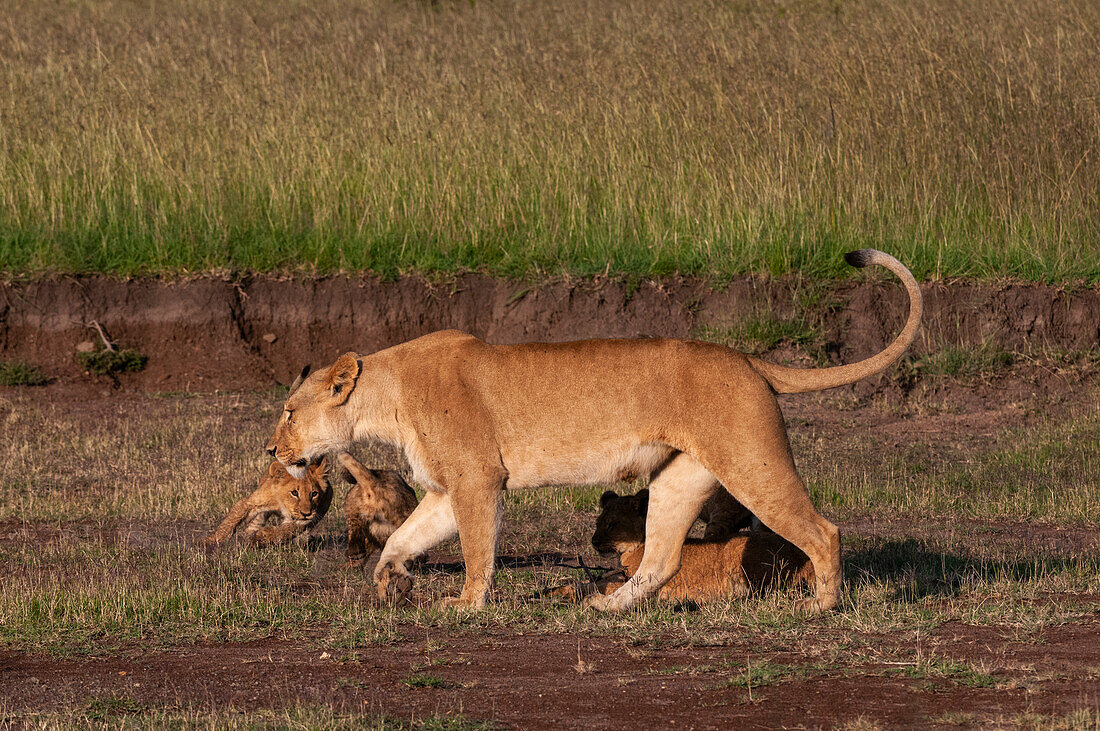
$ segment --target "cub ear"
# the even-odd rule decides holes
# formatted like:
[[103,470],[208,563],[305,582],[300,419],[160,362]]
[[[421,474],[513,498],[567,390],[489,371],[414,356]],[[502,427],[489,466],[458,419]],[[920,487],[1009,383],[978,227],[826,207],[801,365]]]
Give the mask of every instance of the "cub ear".
[[619,497],[617,493],[613,491],[609,490],[603,493],[600,498],[600,502],[601,508],[605,508],[611,501]]
[[308,376],[312,367],[307,363],[302,369],[291,385],[288,393],[288,397],[294,393]]
[[636,493],[639,505],[638,509],[640,515],[646,515],[648,509],[649,493],[649,489],[645,488]]
[[354,387],[361,370],[361,364],[356,353],[349,352],[339,357],[330,368],[325,378],[324,385],[330,392],[332,398],[336,405],[344,404]]
[[328,470],[328,457],[324,456],[319,462],[309,465],[308,469],[310,473],[319,478],[325,476]]

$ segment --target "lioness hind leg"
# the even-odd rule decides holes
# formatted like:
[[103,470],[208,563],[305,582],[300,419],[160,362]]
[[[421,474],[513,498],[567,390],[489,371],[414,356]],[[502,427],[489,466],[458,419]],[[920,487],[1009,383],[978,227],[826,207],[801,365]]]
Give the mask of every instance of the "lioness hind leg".
[[622,611],[655,594],[679,571],[683,542],[702,505],[719,486],[715,477],[691,456],[680,452],[651,480],[646,525],[645,549],[637,572],[624,584],[609,595],[595,594],[586,599],[587,605],[600,610]]
[[819,612],[835,607],[839,598],[840,568],[839,529],[816,511],[796,470],[788,452],[786,456],[775,454],[765,457],[754,455],[759,468],[752,472],[741,470],[719,477],[726,486],[733,485],[732,493],[770,529],[803,551],[812,563],[816,581],[816,597],[799,601],[799,608],[806,611]]
[[455,535],[458,529],[450,498],[447,494],[436,491],[429,491],[405,521],[388,539],[376,566],[374,576],[379,598],[385,601],[403,600],[412,586],[405,565],[443,541]]

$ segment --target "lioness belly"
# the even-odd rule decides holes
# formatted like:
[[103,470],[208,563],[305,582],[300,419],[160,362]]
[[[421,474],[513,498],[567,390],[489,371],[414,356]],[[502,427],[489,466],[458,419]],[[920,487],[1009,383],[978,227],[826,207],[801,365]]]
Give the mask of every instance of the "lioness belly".
[[607,484],[649,475],[669,459],[674,450],[665,444],[614,443],[605,445],[598,445],[576,450],[551,448],[546,446],[528,445],[503,452],[504,464],[508,472],[506,487],[510,489],[555,485],[584,484]]

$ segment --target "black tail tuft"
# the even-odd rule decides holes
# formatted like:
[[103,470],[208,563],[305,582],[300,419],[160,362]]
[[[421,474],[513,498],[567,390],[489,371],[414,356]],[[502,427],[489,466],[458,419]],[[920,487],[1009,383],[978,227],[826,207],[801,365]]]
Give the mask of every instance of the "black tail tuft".
[[860,268],[866,267],[872,263],[872,255],[875,250],[869,249],[863,249],[849,252],[844,255],[845,262],[853,267]]

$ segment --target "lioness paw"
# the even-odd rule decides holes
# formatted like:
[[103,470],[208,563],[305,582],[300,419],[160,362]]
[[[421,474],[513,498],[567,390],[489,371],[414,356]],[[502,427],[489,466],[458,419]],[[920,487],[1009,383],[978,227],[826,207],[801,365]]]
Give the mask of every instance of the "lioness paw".
[[440,600],[437,606],[440,608],[449,608],[464,611],[475,611],[483,608],[485,603],[483,599],[480,601],[460,596],[456,597],[447,597]]
[[598,611],[613,611],[610,601],[610,596],[597,592],[586,597],[583,601],[583,606]]

